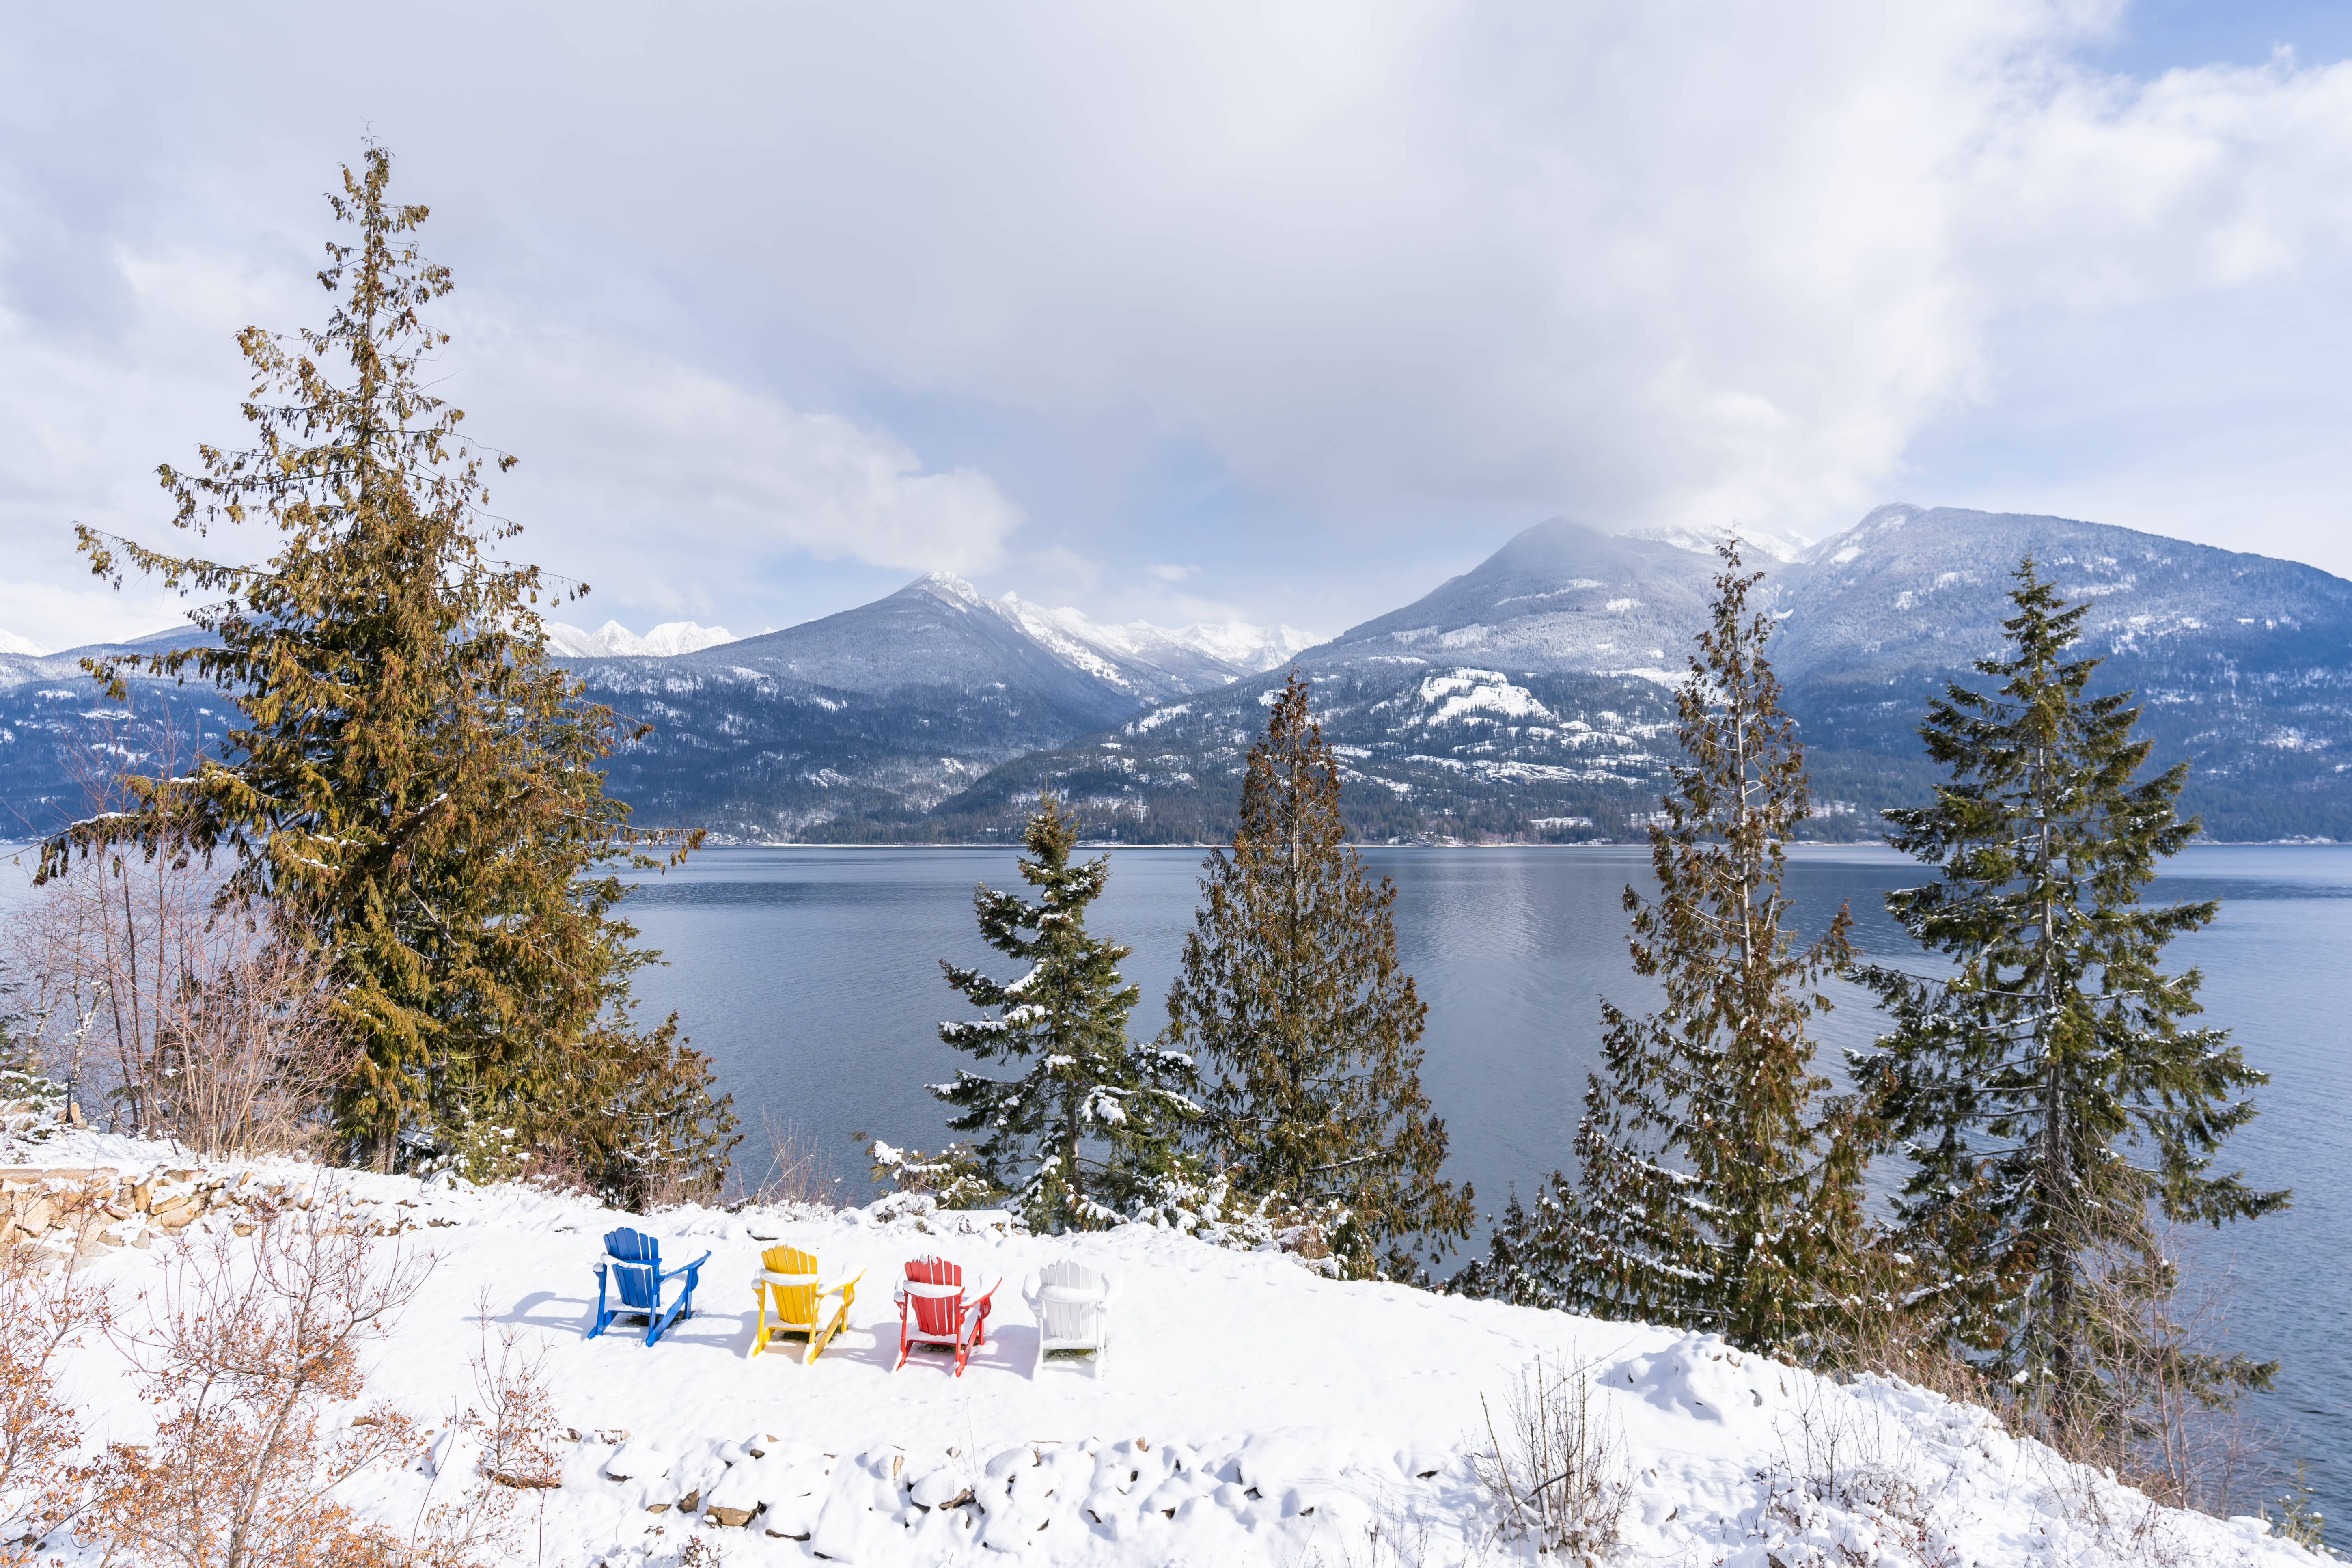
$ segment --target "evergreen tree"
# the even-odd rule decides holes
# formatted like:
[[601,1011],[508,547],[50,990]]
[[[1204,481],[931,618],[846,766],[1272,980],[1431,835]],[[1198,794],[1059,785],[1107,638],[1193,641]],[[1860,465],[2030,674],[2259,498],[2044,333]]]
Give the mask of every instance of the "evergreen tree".
[[1350,1272],[1411,1276],[1418,1267],[1400,1243],[1413,1235],[1439,1243],[1468,1234],[1473,1195],[1439,1179],[1447,1138],[1418,1080],[1425,1007],[1396,960],[1391,884],[1370,885],[1339,813],[1339,768],[1308,711],[1309,682],[1295,670],[1271,705],[1266,732],[1248,756],[1232,848],[1211,853],[1202,882],[1203,900],[1169,995],[1164,1043],[1215,1069],[1199,1131],[1207,1153],[1250,1199],[1276,1195],[1308,1210],[1338,1205],[1349,1215],[1337,1243]]
[[1003,1080],[965,1070],[933,1091],[958,1110],[949,1126],[972,1137],[982,1175],[1012,1199],[1033,1230],[1054,1232],[1110,1225],[1168,1169],[1180,1123],[1193,1109],[1182,1092],[1190,1065],[1180,1056],[1129,1041],[1126,1025],[1140,992],[1125,983],[1117,967],[1133,950],[1087,932],[1085,911],[1107,886],[1108,856],[1073,864],[1078,822],[1046,795],[1025,826],[1021,875],[1038,892],[1034,903],[1013,892],[976,887],[973,901],[981,935],[992,948],[1029,967],[1017,980],[1001,984],[979,970],[940,963],[950,984],[975,1007],[996,1012],[996,1017],[941,1024],[941,1040],[984,1061],[1017,1066],[1018,1076]]
[[566,1136],[614,1110],[611,1097],[582,1099],[624,1037],[640,1072],[629,1096],[689,1089],[704,1184],[722,1163],[732,1117],[706,1093],[704,1064],[668,1031],[632,1033],[626,1007],[635,931],[612,912],[625,891],[615,877],[586,873],[640,845],[624,805],[604,795],[600,767],[622,726],[545,656],[539,571],[495,560],[490,548],[518,529],[489,515],[482,459],[458,433],[463,416],[425,389],[429,360],[448,340],[418,315],[452,287],[448,271],[424,259],[413,237],[428,210],[389,201],[390,155],[374,144],[330,202],[352,242],[331,244],[320,280],[335,300],[325,325],[287,339],[252,326],[238,338],[255,384],[244,409],[257,445],[240,452],[201,447],[198,470],[160,469],[182,530],[257,522],[274,534],[275,553],[251,566],[164,552],[79,528],[94,573],[121,582],[124,563],[181,591],[221,595],[191,616],[218,646],[84,663],[119,700],[124,668],[211,680],[242,709],[246,721],[191,775],[126,781],[135,809],[76,824],[45,847],[45,871],[105,844],[232,856],[225,898],[268,906],[282,936],[327,957],[339,1016],[360,1045],[360,1066],[338,1096],[339,1126],[387,1169],[403,1140],[525,1119]]
[[2068,658],[2089,605],[2064,605],[2030,557],[2016,571],[2005,654],[1974,666],[2000,685],[1989,693],[1951,683],[1919,729],[1931,758],[1950,775],[1930,805],[1890,812],[1893,845],[1941,869],[1939,880],[1888,895],[1889,910],[1915,940],[1949,962],[1949,975],[1927,978],[1882,964],[1862,973],[1893,1015],[1893,1028],[1853,1065],[1873,1086],[1886,1134],[1913,1162],[1896,1209],[1913,1247],[1932,1255],[1946,1282],[1937,1299],[1948,1321],[2062,1434],[2099,1400],[2099,1342],[2107,1333],[2085,1291],[2089,1269],[2137,1253],[2153,1279],[2168,1271],[2147,1223],[2150,1203],[2172,1220],[2219,1223],[2274,1211],[2289,1197],[2209,1173],[2220,1142],[2255,1113],[2242,1091],[2267,1081],[2219,1029],[2183,1026],[2199,1011],[2197,970],[2167,975],[2158,965],[2165,944],[2216,917],[2214,901],[2142,907],[2139,892],[2198,829],[2174,811],[2188,763],[2135,783],[2151,746],[2131,737],[2138,715],[2127,694],[2085,695],[2097,659]]
[[1845,910],[1810,947],[1797,947],[1783,885],[1785,840],[1809,810],[1802,753],[1763,648],[1774,623],[1748,605],[1759,574],[1742,574],[1736,544],[1725,542],[1712,615],[1676,699],[1685,758],[1649,835],[1656,898],[1624,889],[1634,970],[1661,982],[1662,1005],[1639,1018],[1604,1000],[1604,1071],[1590,1075],[1577,1144],[1580,1175],[1552,1174],[1531,1214],[1515,1200],[1485,1265],[1458,1284],[1538,1304],[1716,1331],[1739,1345],[1768,1352],[1801,1345],[1853,1310],[1864,1283],[1863,1146],[1814,1064],[1808,1022],[1831,1005],[1819,984],[1851,956]]

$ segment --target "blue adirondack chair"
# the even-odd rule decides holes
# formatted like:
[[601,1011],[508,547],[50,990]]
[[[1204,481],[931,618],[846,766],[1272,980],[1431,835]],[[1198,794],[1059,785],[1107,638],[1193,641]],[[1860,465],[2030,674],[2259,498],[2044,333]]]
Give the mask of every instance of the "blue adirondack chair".
[[[707,1251],[694,1261],[667,1271],[661,1269],[657,1238],[623,1226],[604,1235],[605,1254],[594,1264],[599,1288],[595,1323],[586,1337],[598,1337],[616,1316],[635,1313],[647,1318],[645,1343],[651,1347],[675,1321],[692,1316],[691,1301],[700,1266],[712,1255]],[[665,1310],[661,1303],[664,1284],[683,1277],[683,1289]],[[608,1307],[608,1284],[618,1300]]]

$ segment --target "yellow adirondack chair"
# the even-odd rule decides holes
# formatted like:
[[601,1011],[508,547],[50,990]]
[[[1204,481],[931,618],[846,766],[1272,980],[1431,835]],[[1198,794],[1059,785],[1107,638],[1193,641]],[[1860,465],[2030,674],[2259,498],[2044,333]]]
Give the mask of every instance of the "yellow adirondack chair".
[[[803,1363],[811,1363],[845,1322],[862,1271],[845,1281],[827,1286],[820,1280],[818,1261],[814,1254],[785,1245],[768,1248],[761,1256],[762,1269],[751,1282],[760,1316],[749,1356],[757,1356],[766,1349],[772,1334],[801,1334],[808,1340]],[[838,1305],[827,1310],[827,1301],[838,1297]]]

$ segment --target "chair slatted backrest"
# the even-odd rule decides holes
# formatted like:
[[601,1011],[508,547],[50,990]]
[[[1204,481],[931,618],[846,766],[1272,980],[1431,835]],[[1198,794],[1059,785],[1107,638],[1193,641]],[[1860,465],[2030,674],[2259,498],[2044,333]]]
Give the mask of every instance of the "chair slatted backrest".
[[1039,1274],[1040,1292],[1034,1307],[1046,1338],[1057,1340],[1091,1339],[1105,1293],[1104,1280],[1096,1270],[1076,1262],[1057,1259],[1044,1266]]
[[652,1312],[659,1310],[659,1260],[657,1238],[624,1227],[606,1233],[604,1238],[611,1273],[624,1306],[630,1310]]
[[761,1266],[766,1274],[804,1278],[803,1283],[782,1284],[772,1279],[766,1281],[772,1294],[779,1320],[788,1324],[813,1325],[816,1316],[819,1266],[815,1254],[793,1247],[781,1245],[766,1249],[761,1255]]
[[910,1260],[906,1266],[906,1278],[910,1283],[957,1288],[952,1294],[934,1295],[909,1291],[917,1329],[925,1334],[954,1336],[960,1329],[962,1308],[961,1300],[962,1271],[959,1265],[934,1256]]

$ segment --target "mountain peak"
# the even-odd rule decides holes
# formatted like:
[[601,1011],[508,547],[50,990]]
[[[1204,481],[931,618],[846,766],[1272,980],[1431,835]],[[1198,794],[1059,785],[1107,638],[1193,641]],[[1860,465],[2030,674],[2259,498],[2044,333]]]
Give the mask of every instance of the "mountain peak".
[[1751,566],[1757,554],[1785,564],[1802,558],[1815,542],[1806,536],[1792,532],[1778,534],[1736,523],[1712,528],[1654,525],[1625,530],[1619,536],[1664,543],[1711,558],[1721,540],[1736,539]]
[[0,652],[35,658],[45,657],[51,651],[15,633],[0,628]]
[[688,620],[659,624],[640,637],[615,620],[609,620],[593,634],[560,622],[542,623],[550,649],[560,657],[672,657],[736,641],[735,636],[722,627],[705,627]]
[[981,608],[988,603],[972,584],[951,572],[939,570],[927,573],[899,591],[900,595],[927,595],[967,608]]

